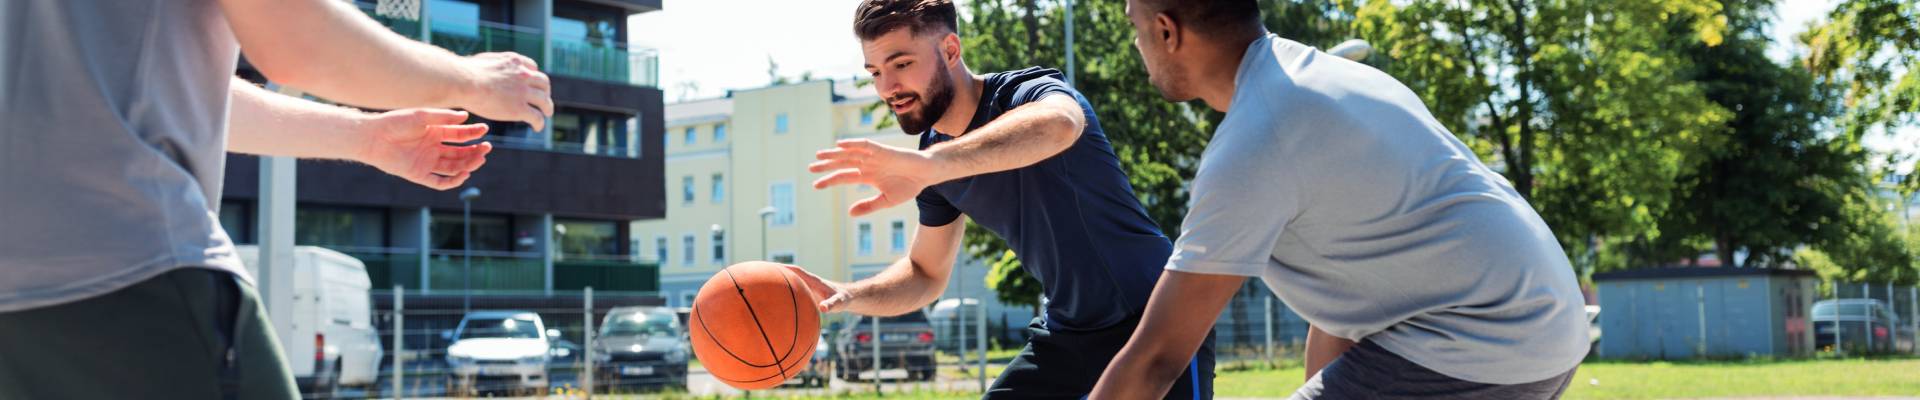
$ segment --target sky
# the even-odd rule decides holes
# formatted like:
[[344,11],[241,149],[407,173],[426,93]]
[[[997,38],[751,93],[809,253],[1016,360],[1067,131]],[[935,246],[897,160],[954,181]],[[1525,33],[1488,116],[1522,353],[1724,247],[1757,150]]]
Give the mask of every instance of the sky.
[[[759,87],[770,83],[769,59],[778,63],[777,75],[793,78],[809,72],[816,78],[844,79],[865,76],[861,55],[851,27],[852,11],[860,0],[663,0],[663,10],[634,16],[629,19],[630,43],[660,50],[662,87],[669,102],[722,96],[727,90]],[[1788,0],[1779,3],[1771,33],[1774,45],[1768,53],[1782,62],[1806,51],[1792,40],[1811,22],[1823,17],[1837,0]],[[1866,146],[1881,151],[1920,152],[1920,128],[1909,127],[1897,130],[1895,135],[1869,136]]]

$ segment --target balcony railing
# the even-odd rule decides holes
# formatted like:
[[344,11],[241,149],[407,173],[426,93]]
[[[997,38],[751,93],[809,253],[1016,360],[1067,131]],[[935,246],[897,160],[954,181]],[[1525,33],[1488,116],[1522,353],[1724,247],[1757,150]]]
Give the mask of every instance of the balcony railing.
[[432,30],[431,43],[461,55],[469,55],[487,52],[515,52],[533,59],[537,63],[543,65],[541,47],[544,37],[540,29],[498,23],[489,21],[480,21],[476,24],[469,22],[435,21],[431,23]]
[[575,38],[552,38],[550,45],[552,60],[543,60],[541,45],[546,39],[540,29],[485,21],[478,22],[427,20],[408,20],[375,15],[376,2],[369,0],[355,0],[355,4],[364,12],[394,31],[409,38],[422,39],[423,26],[431,26],[431,43],[463,55],[468,55],[482,52],[513,51],[534,59],[550,74],[643,86],[658,86],[658,54],[655,49],[629,46],[622,43],[596,42]]
[[577,39],[554,38],[551,42],[552,61],[544,64],[550,73],[580,78],[623,83],[639,86],[658,86],[658,55],[655,49],[630,47],[620,43],[591,42]]
[[[537,252],[473,251],[470,282],[463,250],[433,250],[428,253],[428,273],[432,293],[456,293],[470,287],[475,294],[491,294],[541,293],[545,291],[546,279],[542,254]],[[556,254],[553,267],[553,289],[557,292],[578,291],[590,286],[601,292],[655,292],[659,286],[659,264],[630,255],[582,255]],[[366,267],[373,289],[389,289],[397,284],[412,290],[421,288],[420,266],[421,258],[418,248],[398,248],[343,246],[324,246],[361,260]]]

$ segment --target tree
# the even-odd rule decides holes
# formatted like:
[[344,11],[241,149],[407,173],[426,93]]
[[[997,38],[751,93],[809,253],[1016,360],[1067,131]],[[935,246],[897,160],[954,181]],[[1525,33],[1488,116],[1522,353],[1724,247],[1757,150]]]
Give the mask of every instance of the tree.
[[[1807,69],[1777,64],[1765,54],[1769,41],[1765,32],[1773,5],[1768,1],[1739,0],[1723,2],[1727,31],[1724,43],[1714,46],[1691,42],[1680,47],[1698,69],[1693,80],[1702,87],[1707,98],[1733,114],[1725,123],[1726,141],[1706,152],[1704,163],[1679,177],[1673,197],[1676,201],[1660,220],[1661,236],[1642,248],[1639,259],[1652,263],[1696,257],[1707,244],[1724,264],[1736,266],[1769,266],[1789,261],[1788,255],[1799,245],[1830,241],[1862,221],[1845,218],[1846,197],[1871,183],[1863,168],[1866,154],[1852,138],[1823,130],[1836,112],[1829,86],[1816,81]],[[1748,257],[1737,261],[1735,251],[1744,250]]]
[[1729,113],[1708,99],[1699,85],[1690,81],[1691,60],[1675,49],[1684,44],[1719,45],[1726,22],[1716,1],[1487,0],[1459,1],[1419,0],[1405,1],[1373,0],[1357,8],[1354,30],[1385,54],[1376,65],[1416,90],[1439,121],[1479,152],[1482,159],[1501,172],[1541,214],[1585,275],[1599,260],[1623,258],[1589,253],[1621,250],[1615,244],[1660,236],[1657,219],[1672,205],[1678,178],[1691,172],[1708,150],[1718,146]]
[[[1908,0],[1844,0],[1831,11],[1826,22],[1815,25],[1799,38],[1810,47],[1805,62],[1818,76],[1846,88],[1842,102],[1846,109],[1839,126],[1846,135],[1857,138],[1872,132],[1920,122],[1920,23],[1920,5]],[[1903,184],[1903,191],[1909,194],[1920,189],[1920,180],[1909,174]]]

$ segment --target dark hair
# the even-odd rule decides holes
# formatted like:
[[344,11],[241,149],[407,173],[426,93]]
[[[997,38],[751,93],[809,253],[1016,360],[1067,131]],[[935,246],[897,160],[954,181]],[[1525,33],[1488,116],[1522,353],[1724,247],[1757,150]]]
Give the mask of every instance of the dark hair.
[[1186,28],[1202,34],[1238,33],[1263,26],[1258,0],[1142,0],[1142,3],[1151,7],[1148,11],[1168,14]]
[[914,35],[932,32],[957,32],[957,13],[952,0],[866,0],[856,10],[854,21],[855,35],[862,40],[873,40],[897,29],[906,28]]

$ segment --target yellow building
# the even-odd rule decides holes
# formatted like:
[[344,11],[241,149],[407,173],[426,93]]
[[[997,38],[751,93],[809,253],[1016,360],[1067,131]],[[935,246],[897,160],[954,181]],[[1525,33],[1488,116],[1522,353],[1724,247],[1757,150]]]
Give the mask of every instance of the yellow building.
[[767,260],[797,264],[825,278],[843,281],[872,274],[906,254],[912,227],[917,226],[917,209],[910,203],[854,219],[845,212],[854,201],[878,194],[865,186],[814,190],[811,183],[823,175],[805,171],[817,150],[829,148],[839,139],[866,138],[901,147],[913,147],[917,140],[895,128],[876,129],[886,110],[864,111],[877,100],[872,90],[841,81],[817,80],[730,92],[726,97],[666,105],[665,164],[667,215],[664,219],[633,222],[631,231],[636,250],[661,260],[661,293],[672,306],[688,306],[699,287],[721,267],[742,261]]

